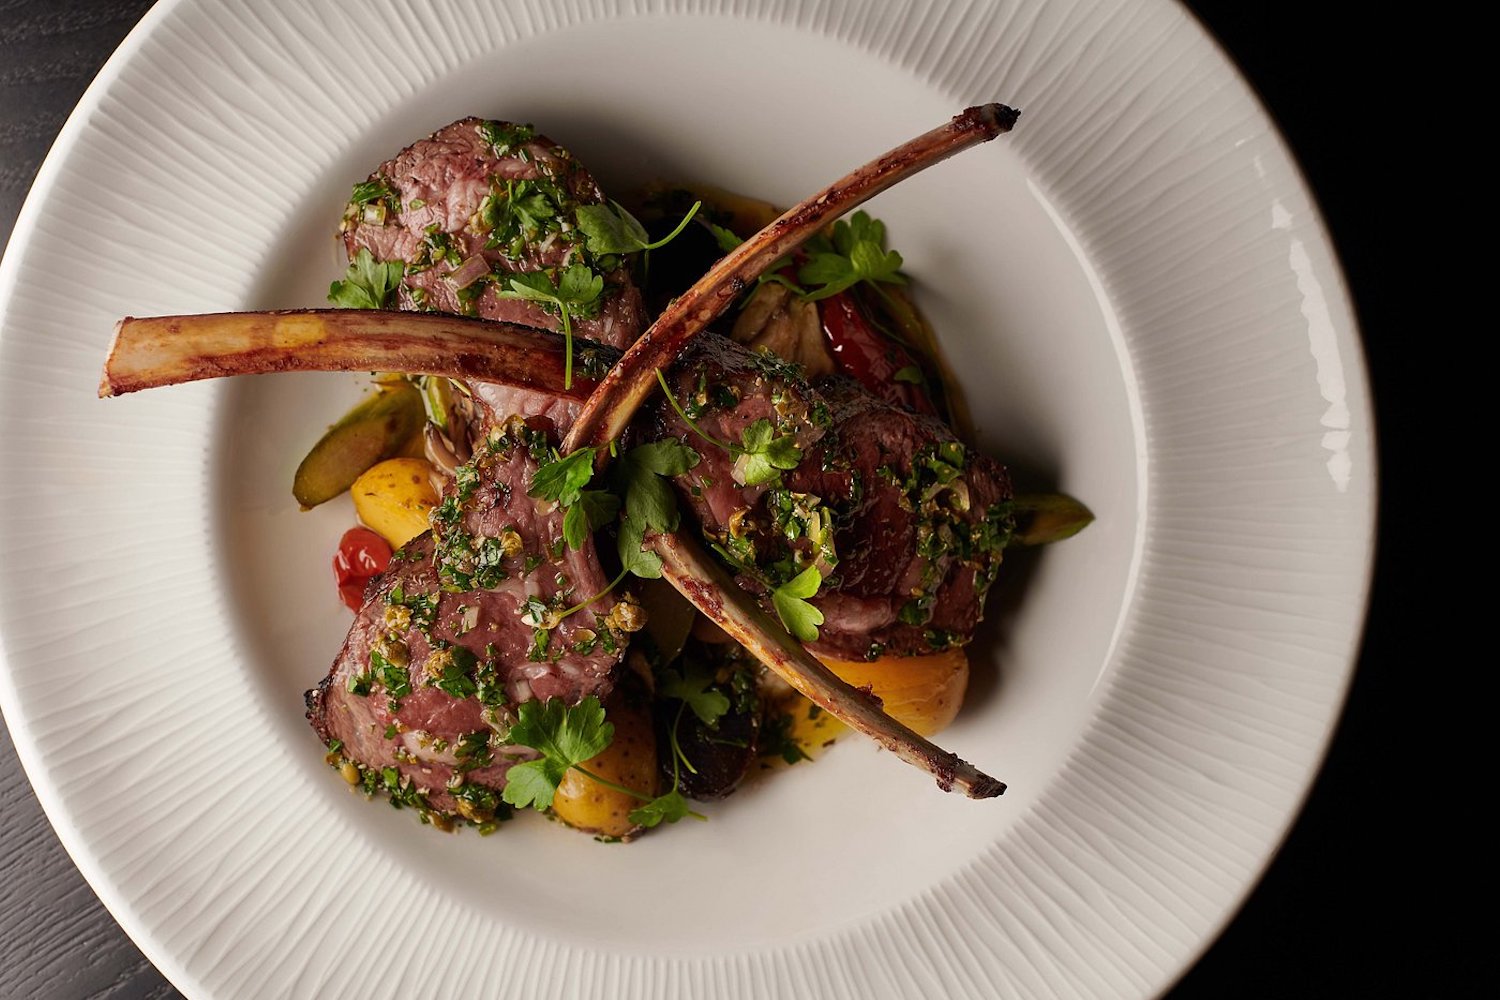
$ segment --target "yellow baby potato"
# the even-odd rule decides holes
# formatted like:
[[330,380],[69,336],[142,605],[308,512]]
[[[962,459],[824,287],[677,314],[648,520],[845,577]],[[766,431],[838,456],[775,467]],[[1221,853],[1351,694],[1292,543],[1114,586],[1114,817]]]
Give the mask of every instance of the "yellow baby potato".
[[953,721],[962,705],[969,675],[968,657],[962,648],[954,648],[937,654],[912,657],[883,657],[874,661],[851,661],[819,656],[820,660],[843,680],[856,687],[868,687],[881,699],[886,713],[924,736],[935,734]]
[[[649,710],[644,706],[627,701],[617,693],[605,702],[606,717],[615,727],[613,741],[603,752],[581,765],[587,770],[619,785],[653,796],[657,790],[658,773],[655,735]],[[624,837],[636,832],[637,826],[629,820],[629,812],[645,804],[637,798],[602,785],[570,768],[559,785],[551,807],[556,816],[569,825],[584,831],[610,837]]]
[[418,458],[393,458],[378,463],[359,476],[350,488],[358,519],[397,548],[428,529],[428,513],[438,502],[438,496],[431,482],[431,466],[426,460]]

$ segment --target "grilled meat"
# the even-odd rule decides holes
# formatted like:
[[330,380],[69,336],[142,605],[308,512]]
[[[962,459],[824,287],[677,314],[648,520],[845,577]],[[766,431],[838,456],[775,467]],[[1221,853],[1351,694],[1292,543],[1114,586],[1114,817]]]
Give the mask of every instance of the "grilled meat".
[[618,598],[600,595],[608,586],[590,538],[577,550],[564,545],[561,510],[526,496],[552,435],[543,421],[514,419],[490,429],[474,459],[449,483],[433,519],[435,527],[400,550],[388,571],[373,582],[328,676],[308,697],[308,718],[324,742],[339,741],[341,755],[363,774],[376,774],[393,797],[439,818],[453,813],[482,823],[485,802],[491,815],[509,763],[530,754],[504,744],[514,704],[531,699],[559,698],[571,703],[589,695],[605,695],[626,642],[629,615],[614,611]]

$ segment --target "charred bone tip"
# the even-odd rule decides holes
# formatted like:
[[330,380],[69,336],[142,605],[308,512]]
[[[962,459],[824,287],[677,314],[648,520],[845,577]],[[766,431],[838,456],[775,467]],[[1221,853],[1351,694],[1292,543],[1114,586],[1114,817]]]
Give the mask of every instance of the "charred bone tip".
[[724,568],[693,538],[686,534],[654,535],[649,544],[662,560],[664,576],[688,601],[813,703],[897,755],[900,759],[929,773],[941,790],[977,799],[996,798],[1007,786],[954,754],[935,745],[883,711],[865,689],[853,688],[821,663],[764,612],[747,593],[736,586]]
[[969,797],[976,799],[986,799],[1001,796],[1007,790],[1007,785],[1003,782],[981,773],[981,779],[974,782],[968,791]]
[[1010,131],[1015,125],[1022,112],[1001,103],[990,103],[980,106],[967,108],[954,119],[954,124],[961,128],[977,127],[992,137]]

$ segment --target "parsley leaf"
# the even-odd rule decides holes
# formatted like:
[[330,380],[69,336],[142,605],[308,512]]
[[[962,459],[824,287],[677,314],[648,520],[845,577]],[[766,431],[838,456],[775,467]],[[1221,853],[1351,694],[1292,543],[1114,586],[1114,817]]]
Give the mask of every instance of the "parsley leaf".
[[336,306],[343,308],[381,309],[390,305],[405,273],[405,265],[402,261],[376,262],[368,249],[362,247],[348,268],[344,280],[332,282],[327,299]]
[[646,248],[649,242],[649,235],[642,224],[630,213],[614,201],[609,204],[585,205],[578,208],[575,214],[578,227],[585,235],[589,252],[600,255],[635,252]]
[[561,506],[567,507],[577,503],[582,490],[592,479],[596,450],[592,447],[584,447],[539,467],[534,475],[532,485],[527,492],[528,496],[554,501]]
[[681,792],[675,789],[650,801],[627,814],[629,821],[647,828],[654,828],[663,822],[674,823],[693,814]]
[[598,302],[603,290],[603,277],[582,264],[571,264],[560,273],[557,295],[564,305],[578,307],[588,307]]
[[742,430],[740,454],[743,458],[736,466],[746,485],[762,485],[780,480],[780,470],[795,469],[800,462],[802,454],[792,435],[775,436],[773,426],[768,418],[760,418]]
[[720,718],[730,709],[729,697],[713,687],[714,678],[711,672],[687,668],[682,672],[667,670],[662,673],[658,691],[659,695],[684,702],[705,726],[715,726]]
[[572,316],[577,315],[583,317],[591,315],[597,310],[603,291],[603,277],[584,264],[571,264],[555,277],[547,270],[514,274],[508,278],[508,287],[497,292],[499,298],[524,300],[540,303],[557,312],[561,316],[566,350],[564,388],[571,388],[573,361]]
[[759,418],[741,432],[741,444],[737,445],[719,440],[705,432],[684,409],[671,391],[659,368],[656,372],[657,379],[671,407],[696,435],[737,457],[734,470],[739,481],[747,485],[759,485],[780,480],[780,470],[795,469],[801,460],[801,451],[791,434],[776,435],[774,427],[768,418]]
[[627,461],[643,466],[655,475],[669,477],[683,474],[697,466],[701,458],[694,449],[675,439],[666,439],[636,447],[625,456]]
[[819,638],[818,626],[824,622],[824,614],[805,600],[815,596],[822,582],[822,576],[816,567],[811,566],[772,591],[772,604],[783,624],[791,635],[803,642],[814,642]]
[[898,273],[904,262],[898,252],[885,250],[886,231],[884,223],[874,219],[861,209],[847,222],[841,220],[834,225],[831,249],[826,242],[819,245],[809,244],[809,259],[798,271],[798,279],[806,286],[823,286],[806,294],[809,301],[826,298],[861,281],[905,284],[905,278]]
[[699,453],[679,441],[668,439],[639,446],[623,454],[616,467],[616,479],[620,486],[626,510],[654,530],[662,532],[675,531],[680,521],[675,495],[663,478],[684,474],[700,462]]
[[542,758],[514,765],[508,770],[502,799],[510,805],[522,808],[529,806],[541,811],[552,806],[560,781],[571,767],[598,783],[636,798],[645,804],[630,813],[630,820],[648,828],[687,817],[706,818],[691,810],[675,784],[671,792],[654,798],[588,771],[581,764],[603,752],[613,740],[614,726],[605,720],[605,712],[597,697],[591,696],[568,708],[560,699],[524,702],[517,707],[518,720],[510,729],[506,740],[540,751]]
[[646,525],[643,518],[627,514],[621,523],[618,544],[618,554],[624,569],[636,576],[645,579],[660,579],[663,573],[660,557],[653,552],[643,550],[644,535],[646,530]]
[[531,806],[540,811],[550,807],[559,784],[567,770],[601,753],[612,742],[615,726],[605,720],[604,710],[597,697],[590,696],[570,708],[560,699],[549,699],[544,703],[529,700],[517,706],[517,722],[509,729],[508,741],[540,751],[542,758],[513,765],[507,773],[503,799],[511,805],[522,808]]
[[530,190],[529,182],[522,181],[507,190],[511,192],[505,203],[508,212],[520,227],[523,233],[538,233],[545,227],[547,222],[555,218],[557,211],[551,200],[543,190]]
[[673,230],[662,239],[652,242],[644,226],[629,212],[618,203],[611,201],[609,205],[581,205],[576,212],[577,225],[586,237],[588,250],[596,255],[629,253],[660,248],[678,236],[696,214],[702,203],[697,201]]
[[609,492],[601,490],[584,490],[579,493],[577,502],[568,507],[562,527],[564,539],[571,549],[580,549],[589,534],[613,520],[620,509],[620,500]]
[[654,553],[641,550],[647,529],[662,532],[675,531],[681,521],[675,495],[664,478],[683,474],[696,466],[701,458],[696,451],[679,441],[668,439],[639,446],[624,453],[614,467],[614,480],[617,491],[623,498],[626,515],[621,524],[618,549],[622,565],[634,575],[649,579],[661,578],[662,572],[660,558]]
[[720,249],[726,253],[732,251],[744,241],[729,229],[712,223],[708,223],[708,228],[713,235]]
[[557,283],[547,271],[513,273],[508,279],[508,288],[497,293],[502,297],[538,302],[560,308],[561,304]]

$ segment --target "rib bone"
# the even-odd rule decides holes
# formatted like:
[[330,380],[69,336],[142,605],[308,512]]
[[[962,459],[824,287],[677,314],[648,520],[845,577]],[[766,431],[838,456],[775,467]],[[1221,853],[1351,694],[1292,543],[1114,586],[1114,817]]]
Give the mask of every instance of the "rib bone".
[[901,145],[852,172],[791,209],[721,259],[685,293],[672,302],[607,375],[585,405],[565,441],[564,454],[586,445],[598,446],[616,440],[655,386],[655,370],[667,367],[688,342],[731,305],[748,284],[824,226],[894,184],[965,149],[1011,130],[1020,112],[994,103],[967,109],[947,123]]
[[960,790],[973,799],[991,798],[1002,794],[1007,786],[953,754],[942,749],[883,712],[870,695],[846,683],[803,648],[742,591],[702,546],[685,534],[656,535],[650,544],[662,560],[664,575],[686,599],[807,698],[853,728],[871,738],[907,762],[932,774],[943,791]]
[[[118,322],[98,391],[101,397],[190,381],[233,375],[296,371],[373,371],[442,375],[457,379],[489,381],[583,401],[594,387],[594,381],[578,376],[570,389],[563,389],[564,341],[560,335],[527,327],[442,314],[340,309],[328,309],[126,318]],[[607,366],[619,356],[614,349],[591,344],[578,350],[592,354],[589,365]]]

